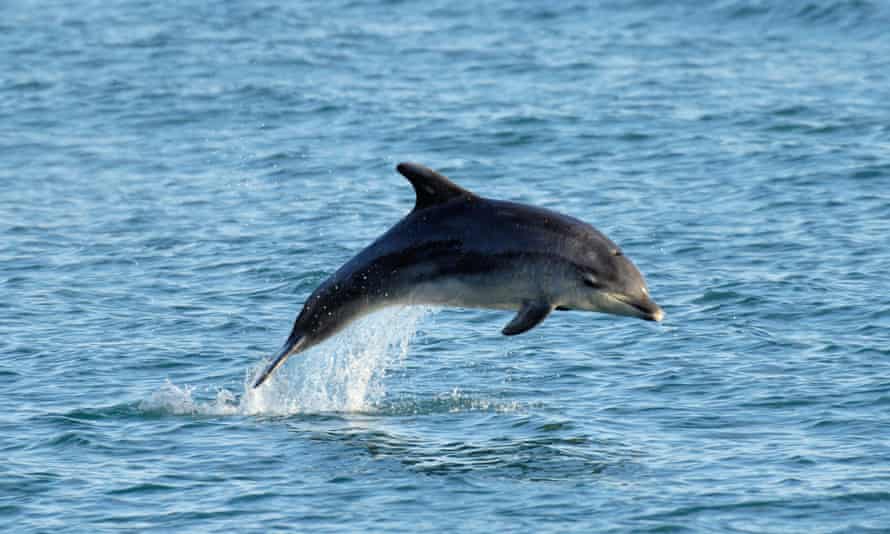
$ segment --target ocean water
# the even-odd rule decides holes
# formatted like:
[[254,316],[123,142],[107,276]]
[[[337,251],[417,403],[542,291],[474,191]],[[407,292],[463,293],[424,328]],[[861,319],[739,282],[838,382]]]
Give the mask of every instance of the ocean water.
[[[330,2],[61,2],[4,2],[0,11],[0,529],[9,532],[268,532],[885,532],[890,530],[890,11],[888,3],[857,0],[768,2],[759,0],[582,2],[505,1],[468,3],[334,0]],[[305,298],[328,275],[412,208],[414,192],[393,167],[405,159],[425,163],[481,195],[545,206],[585,219],[614,239],[639,266],[667,316],[662,324],[581,312],[555,313],[539,327],[514,339],[499,335],[510,314],[480,310],[397,308],[369,317],[329,342],[289,361],[268,386],[253,392],[246,383],[283,342]]]

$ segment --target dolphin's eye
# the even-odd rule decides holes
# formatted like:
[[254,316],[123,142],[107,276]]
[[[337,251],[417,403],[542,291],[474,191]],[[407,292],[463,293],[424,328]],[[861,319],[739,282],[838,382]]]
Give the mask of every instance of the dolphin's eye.
[[594,289],[602,289],[603,285],[598,282],[590,276],[584,276],[583,279],[583,283],[587,286]]
[[612,255],[615,256],[622,256],[623,254],[623,252],[622,251],[618,249],[614,249],[613,251],[612,249]]

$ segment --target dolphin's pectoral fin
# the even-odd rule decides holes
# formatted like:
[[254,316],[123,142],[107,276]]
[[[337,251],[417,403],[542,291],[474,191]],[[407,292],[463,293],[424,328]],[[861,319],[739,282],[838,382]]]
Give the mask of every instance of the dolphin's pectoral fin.
[[415,211],[446,202],[459,197],[470,198],[475,197],[472,193],[452,182],[445,176],[424,166],[414,163],[404,162],[397,165],[397,171],[407,178],[415,189],[416,197]]
[[525,303],[511,322],[506,325],[502,331],[503,334],[509,336],[523,333],[533,328],[543,321],[550,313],[553,308],[549,303],[541,301]]

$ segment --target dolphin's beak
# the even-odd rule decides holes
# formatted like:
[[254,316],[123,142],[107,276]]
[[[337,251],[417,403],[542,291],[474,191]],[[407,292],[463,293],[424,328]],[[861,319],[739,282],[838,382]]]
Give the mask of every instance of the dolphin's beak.
[[647,320],[659,322],[663,319],[664,313],[661,307],[659,306],[647,295],[640,297],[633,297],[625,295],[614,295],[618,300],[634,309],[634,316]]
[[279,352],[256,380],[253,385],[253,388],[256,388],[263,384],[274,371],[284,363],[289,356],[299,351],[304,343],[305,338],[301,336],[291,336]]
[[647,299],[647,304],[644,309],[648,311],[649,315],[646,319],[658,322],[662,321],[664,314],[663,309],[650,299]]

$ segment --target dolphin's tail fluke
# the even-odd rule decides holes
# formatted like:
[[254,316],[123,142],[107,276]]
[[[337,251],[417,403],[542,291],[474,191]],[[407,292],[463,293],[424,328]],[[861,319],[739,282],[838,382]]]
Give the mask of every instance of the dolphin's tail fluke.
[[306,337],[294,331],[277,355],[273,358],[271,362],[259,376],[253,384],[253,388],[256,388],[263,384],[274,371],[283,364],[290,355],[301,351],[306,343]]

